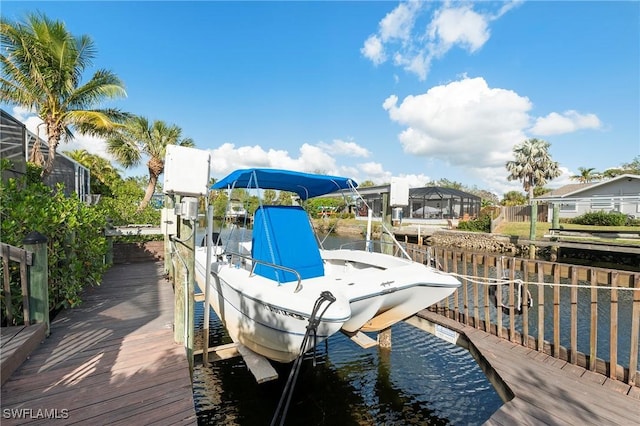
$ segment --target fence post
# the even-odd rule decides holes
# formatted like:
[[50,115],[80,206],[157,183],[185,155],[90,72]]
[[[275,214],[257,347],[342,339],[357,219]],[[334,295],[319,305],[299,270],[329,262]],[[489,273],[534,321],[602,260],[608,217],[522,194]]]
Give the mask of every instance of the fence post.
[[530,201],[530,234],[529,238],[531,242],[530,241],[529,248],[529,259],[536,259],[536,246],[534,242],[536,239],[537,211],[538,213],[537,204],[535,201]]
[[[109,235],[106,238],[107,248],[104,261],[106,265],[113,265],[113,237]],[[114,229],[112,219],[108,218],[107,217],[105,227],[105,231]]]
[[559,219],[560,205],[557,203],[553,203],[552,206],[553,206],[552,221],[552,228],[558,228],[559,226]]
[[46,325],[46,335],[50,335],[49,310],[48,275],[47,238],[43,235],[36,231],[32,231],[27,234],[23,241],[24,249],[33,253],[33,262],[29,270],[29,289],[30,321],[33,323],[39,323],[44,322]]

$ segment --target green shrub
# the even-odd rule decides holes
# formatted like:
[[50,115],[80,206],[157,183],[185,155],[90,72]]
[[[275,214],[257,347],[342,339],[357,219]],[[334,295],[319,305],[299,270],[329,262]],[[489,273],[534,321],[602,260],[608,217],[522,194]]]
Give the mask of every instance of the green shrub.
[[465,221],[460,221],[458,224],[457,229],[466,231],[477,232],[483,232],[487,233],[491,231],[491,215],[483,215],[476,219]]
[[113,197],[103,196],[97,204],[103,215],[111,220],[113,226],[124,226],[130,224],[150,224],[155,226],[159,226],[161,213],[159,209],[155,209],[150,204],[141,211],[138,211],[138,206],[144,195],[144,191],[135,179],[119,180],[111,189]]
[[[30,171],[25,177],[18,179],[9,179],[0,183],[0,203],[1,233],[3,242],[21,248],[24,237],[31,231],[37,231],[48,238],[49,298],[51,311],[60,307],[76,306],[81,302],[80,293],[84,287],[99,284],[108,265],[104,265],[104,258],[107,248],[106,240],[103,235],[104,215],[95,207],[86,205],[76,197],[64,197],[61,184],[54,190],[32,177],[36,175]],[[11,273],[12,295],[20,294],[20,275]],[[16,302],[14,316],[21,318],[21,304]],[[3,307],[3,323],[5,320],[5,312]]]
[[596,212],[589,212],[572,219],[571,223],[584,225],[601,226],[625,226],[628,220],[627,215],[619,212],[610,212],[598,211]]

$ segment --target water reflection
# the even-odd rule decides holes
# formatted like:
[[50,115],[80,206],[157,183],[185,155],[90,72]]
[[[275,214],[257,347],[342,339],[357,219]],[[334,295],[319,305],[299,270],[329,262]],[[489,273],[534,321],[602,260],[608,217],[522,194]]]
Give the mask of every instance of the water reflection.
[[[335,335],[318,348],[317,364],[314,368],[309,353],[302,366],[286,420],[287,425],[320,425],[429,424],[437,425],[456,424],[474,425],[484,423],[503,403],[468,352],[404,323],[392,327],[393,347],[391,351],[361,348],[342,335]],[[290,370],[290,365],[274,364],[281,379],[258,385],[240,357],[215,363],[207,368],[197,363],[194,373],[194,394],[199,424],[236,425],[268,425],[273,416]],[[228,339],[220,330],[221,326],[214,314],[211,325],[213,345],[222,344]]]

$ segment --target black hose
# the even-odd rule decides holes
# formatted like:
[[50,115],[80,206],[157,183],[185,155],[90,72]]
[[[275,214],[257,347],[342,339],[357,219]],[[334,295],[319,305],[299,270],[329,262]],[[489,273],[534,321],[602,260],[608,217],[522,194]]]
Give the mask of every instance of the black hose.
[[[317,339],[317,329],[322,317],[330,306],[337,299],[328,291],[323,291],[320,296],[315,302],[300,349],[299,354],[295,360],[291,370],[277,408],[270,425],[275,426],[276,423],[282,426],[284,424],[299,372],[306,346],[312,332],[314,336],[314,367],[315,365],[315,346]],[[329,302],[319,316],[318,314],[321,306],[325,301]],[[280,418],[279,423],[276,422]]]

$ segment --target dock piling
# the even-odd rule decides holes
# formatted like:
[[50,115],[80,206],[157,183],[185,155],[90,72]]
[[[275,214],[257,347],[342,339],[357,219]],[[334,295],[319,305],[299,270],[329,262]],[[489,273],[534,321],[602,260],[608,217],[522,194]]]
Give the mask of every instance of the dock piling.
[[50,335],[49,305],[48,282],[48,272],[47,237],[36,231],[32,231],[24,238],[23,243],[25,250],[33,252],[33,262],[29,269],[29,316],[28,321],[36,323],[46,323],[46,335]]

